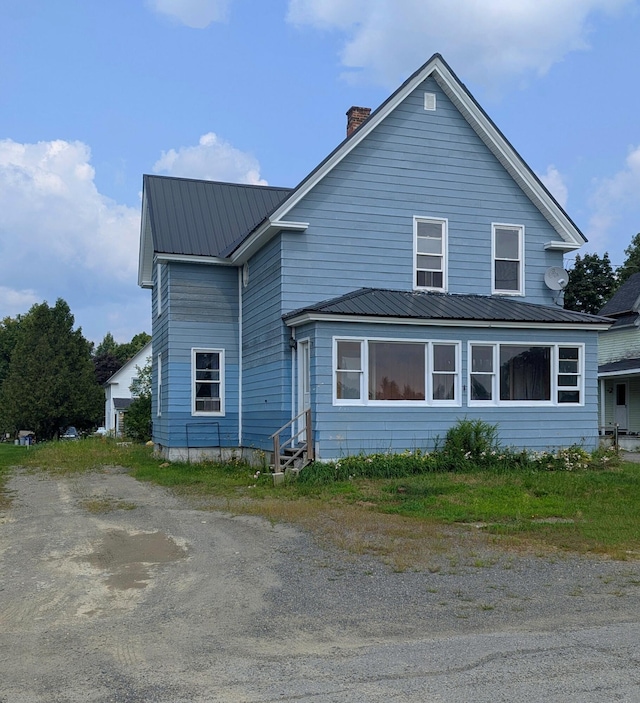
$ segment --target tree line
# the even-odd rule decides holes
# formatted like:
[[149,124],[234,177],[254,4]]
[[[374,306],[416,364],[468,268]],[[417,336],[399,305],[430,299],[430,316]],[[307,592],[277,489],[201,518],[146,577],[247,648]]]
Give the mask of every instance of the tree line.
[[74,317],[67,303],[59,298],[53,307],[44,302],[33,306],[26,314],[4,318],[0,323],[0,433],[14,437],[19,430],[32,430],[40,441],[57,437],[60,431],[71,425],[82,431],[89,431],[103,423],[105,406],[104,382],[143,347],[152,338],[144,332],[134,336],[130,343],[118,344],[109,332],[97,347],[83,336],[81,328],[74,329]]
[[576,255],[573,268],[569,270],[569,281],[564,293],[564,308],[571,310],[593,314],[597,314],[616,291],[622,285],[634,274],[640,272],[640,232],[633,237],[625,252],[626,258],[622,266],[614,269],[606,252],[601,257],[597,254]]

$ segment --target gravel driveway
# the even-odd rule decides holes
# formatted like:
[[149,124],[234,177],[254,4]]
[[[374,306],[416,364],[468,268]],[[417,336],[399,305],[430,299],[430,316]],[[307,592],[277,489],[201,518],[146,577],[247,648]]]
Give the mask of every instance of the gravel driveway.
[[443,555],[444,569],[397,573],[370,557],[352,555],[317,545],[309,535],[287,525],[272,525],[258,518],[205,511],[163,489],[138,482],[117,468],[70,478],[17,471],[8,486],[15,498],[10,509],[0,516],[0,703],[182,702],[347,701],[495,702],[500,701],[640,701],[640,563],[581,558],[524,556],[504,553],[489,560],[462,553]]

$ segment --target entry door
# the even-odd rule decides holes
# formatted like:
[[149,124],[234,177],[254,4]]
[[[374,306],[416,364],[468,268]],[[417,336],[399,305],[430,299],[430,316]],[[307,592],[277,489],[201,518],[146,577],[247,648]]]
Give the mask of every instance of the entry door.
[[[302,413],[310,407],[310,345],[309,340],[302,340],[298,342],[297,351],[298,373],[298,414]],[[303,433],[299,435],[299,439],[302,443],[306,441],[306,435]],[[299,430],[304,426],[304,418],[299,419]]]
[[[298,416],[311,406],[311,346],[308,339],[304,339],[298,342]],[[301,416],[296,424],[295,431],[298,432],[304,428],[305,418]],[[294,444],[305,441],[301,434]]]
[[618,426],[619,430],[626,431],[628,430],[628,388],[627,383],[615,383],[615,398],[614,421]]

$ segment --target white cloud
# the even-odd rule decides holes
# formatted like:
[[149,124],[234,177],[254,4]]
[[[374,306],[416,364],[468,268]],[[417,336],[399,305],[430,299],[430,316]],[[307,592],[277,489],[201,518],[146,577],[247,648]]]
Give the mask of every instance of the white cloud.
[[94,182],[94,170],[90,163],[90,150],[84,143],[59,140],[24,145],[8,139],[0,141],[0,244],[3,252],[1,268],[6,276],[19,262],[28,268],[62,263],[72,268],[105,273],[117,279],[128,278],[136,268],[135,254],[139,229],[139,210],[117,204],[99,193]]
[[505,80],[529,73],[543,74],[570,52],[588,48],[589,18],[596,12],[613,12],[631,4],[633,0],[478,0],[312,0],[289,0],[288,21],[297,26],[308,25],[325,30],[338,30],[346,33],[348,38],[341,52],[341,62],[350,72],[363,71],[377,82],[393,87],[434,53],[439,51],[455,69],[466,78],[492,87]]
[[266,185],[266,181],[260,177],[260,164],[253,156],[237,149],[227,142],[221,139],[213,131],[201,136],[197,146],[181,147],[177,150],[171,149],[167,152],[163,152],[161,158],[153,165],[154,172],[175,176],[209,180],[224,181],[239,183]]
[[112,301],[123,289],[135,290],[140,216],[139,210],[116,203],[97,191],[89,147],[83,143],[59,140],[26,144],[0,139],[0,282],[0,317],[26,312],[33,303],[46,300],[52,305],[59,296],[68,301],[74,314],[78,305],[88,306],[110,295]]
[[26,312],[36,303],[41,301],[34,290],[15,290],[4,286],[0,286],[0,301],[3,301],[0,305],[0,319],[7,317],[13,317]]
[[213,22],[219,22],[227,19],[230,0],[147,0],[147,4],[155,11],[168,16],[177,21],[191,28],[203,29]]
[[557,201],[563,208],[566,208],[568,197],[568,190],[561,174],[554,165],[549,165],[545,174],[538,174],[540,179]]
[[[593,244],[601,247],[605,246],[612,235],[612,231],[620,219],[635,213],[635,221],[640,220],[640,146],[630,148],[624,168],[612,177],[598,182],[592,201],[593,213],[590,219],[587,234]],[[630,237],[636,232],[624,234]]]

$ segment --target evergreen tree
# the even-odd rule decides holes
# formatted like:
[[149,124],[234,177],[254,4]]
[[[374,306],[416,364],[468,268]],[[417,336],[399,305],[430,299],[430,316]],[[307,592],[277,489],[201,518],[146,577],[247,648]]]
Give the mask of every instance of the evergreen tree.
[[97,356],[108,354],[117,355],[118,344],[115,340],[111,332],[107,332],[104,338],[96,348],[94,353],[96,357]]
[[613,270],[607,252],[601,257],[595,254],[576,255],[574,266],[569,272],[569,281],[564,293],[564,305],[565,309],[592,314],[596,314],[611,297],[616,287],[616,276]]
[[47,303],[37,304],[21,319],[18,337],[11,356],[8,372],[0,391],[0,405],[3,427],[7,430],[31,429],[39,439],[52,439],[60,429],[72,424],[82,430],[94,426],[102,418],[104,410],[104,393],[96,381],[90,354],[92,345],[83,336],[80,329],[73,331],[74,319],[66,302],[59,298],[54,307],[49,307]]
[[20,327],[20,316],[14,318],[7,317],[0,321],[0,389],[4,379],[8,373],[11,357],[17,341]]
[[640,272],[640,233],[637,233],[633,238],[629,246],[625,249],[626,259],[622,266],[617,269],[617,281],[619,286],[626,282],[631,275]]

